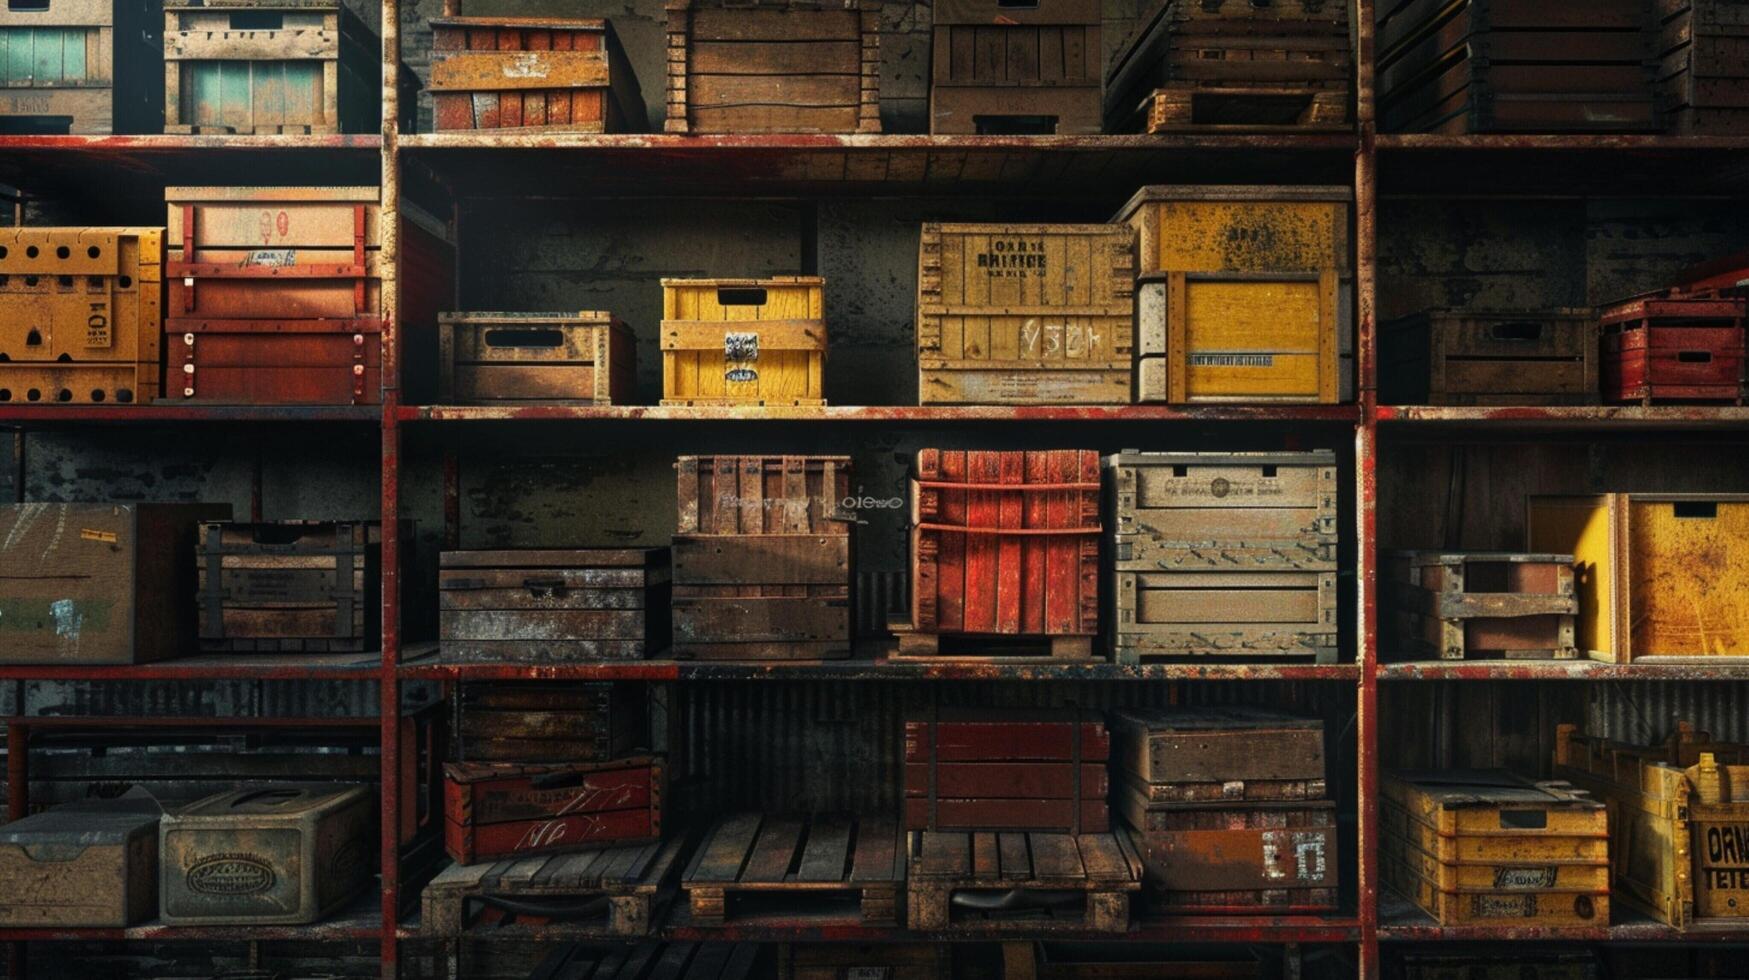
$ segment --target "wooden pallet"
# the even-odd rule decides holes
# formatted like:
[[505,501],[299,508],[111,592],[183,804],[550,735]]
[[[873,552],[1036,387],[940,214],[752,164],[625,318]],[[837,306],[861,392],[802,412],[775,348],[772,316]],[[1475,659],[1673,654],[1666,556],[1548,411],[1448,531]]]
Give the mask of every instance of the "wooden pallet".
[[[890,817],[860,817],[840,815],[772,816],[746,812],[725,817],[710,828],[683,875],[693,922],[707,924],[807,917],[811,920],[827,917],[870,926],[897,926],[899,893],[904,879],[905,853],[897,823]],[[841,913],[833,899],[847,900]]]
[[583,850],[574,853],[468,865],[453,864],[428,883],[422,897],[422,931],[430,937],[458,937],[479,924],[497,928],[564,923],[580,931],[635,937],[648,934],[656,912],[672,897],[671,883],[686,841],[682,836],[665,842]]
[[1121,932],[1128,928],[1131,895],[1141,888],[1141,860],[1125,830],[1099,834],[917,832],[911,835],[907,906],[909,928],[916,931]]

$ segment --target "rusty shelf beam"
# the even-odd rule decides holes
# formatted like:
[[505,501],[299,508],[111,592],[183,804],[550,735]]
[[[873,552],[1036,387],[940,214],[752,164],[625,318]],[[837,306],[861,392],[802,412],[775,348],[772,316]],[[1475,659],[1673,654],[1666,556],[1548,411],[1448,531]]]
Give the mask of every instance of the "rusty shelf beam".
[[203,654],[141,664],[89,665],[7,665],[0,668],[0,674],[9,680],[32,681],[78,681],[215,680],[221,679],[264,680],[375,680],[380,666],[380,657],[375,652],[340,654],[249,654],[237,655]]
[[1357,424],[1360,410],[1355,404],[1343,405],[1217,406],[1120,405],[1108,406],[937,406],[705,407],[627,405],[405,406],[399,412],[402,422],[608,421],[885,422],[931,422],[954,423],[994,421],[1036,422],[1063,421],[1291,422]]
[[1395,431],[1449,429],[1537,431],[1749,429],[1749,408],[1720,405],[1595,406],[1515,406],[1491,407],[1415,406],[1382,405],[1375,410],[1376,422]]
[[27,425],[33,427],[95,423],[114,424],[189,423],[379,423],[382,410],[376,406],[155,404],[149,405],[65,405],[0,403],[0,425]]
[[1586,660],[1556,661],[1433,661],[1382,663],[1376,668],[1379,681],[1438,681],[1442,680],[1485,681],[1515,680],[1530,681],[1667,681],[1672,682],[1749,681],[1749,658],[1694,658],[1682,663],[1668,662],[1612,664]]

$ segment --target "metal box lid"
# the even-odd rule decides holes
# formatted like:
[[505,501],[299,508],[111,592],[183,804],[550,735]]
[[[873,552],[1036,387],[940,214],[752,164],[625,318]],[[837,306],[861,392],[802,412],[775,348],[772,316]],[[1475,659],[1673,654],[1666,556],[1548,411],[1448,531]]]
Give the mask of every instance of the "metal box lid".
[[148,797],[128,797],[120,799],[89,801],[58,806],[0,827],[0,844],[33,847],[44,845],[63,845],[79,847],[120,845],[141,834],[155,833],[162,811],[160,803]]
[[191,825],[232,826],[241,824],[260,826],[270,823],[299,823],[343,809],[369,796],[372,792],[368,787],[337,785],[312,786],[258,786],[226,791],[198,801],[178,811],[164,814],[164,825],[180,828]]

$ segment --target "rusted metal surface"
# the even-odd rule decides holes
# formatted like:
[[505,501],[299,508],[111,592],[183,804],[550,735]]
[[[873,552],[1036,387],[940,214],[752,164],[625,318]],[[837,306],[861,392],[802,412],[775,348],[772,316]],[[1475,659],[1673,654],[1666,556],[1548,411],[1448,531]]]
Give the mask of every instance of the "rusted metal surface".
[[401,666],[402,678],[487,680],[540,679],[683,681],[765,680],[1001,681],[1230,681],[1265,680],[1357,682],[1362,672],[1357,664],[1160,664],[1132,665],[1097,662],[1042,663],[1000,663],[961,661],[890,661],[883,659],[855,659],[826,662],[708,663],[658,660],[627,663],[544,664],[451,664],[420,660]]
[[533,405],[527,406],[410,406],[401,410],[402,421],[474,422],[600,420],[688,422],[709,421],[725,422],[786,421],[842,422],[1075,421],[1104,421],[1269,422],[1292,421],[1353,423],[1358,413],[1354,405],[1316,405],[1267,407],[1231,405],[1189,406],[1142,405],[1110,406],[1033,405],[1025,406],[849,406],[741,408],[737,407]]

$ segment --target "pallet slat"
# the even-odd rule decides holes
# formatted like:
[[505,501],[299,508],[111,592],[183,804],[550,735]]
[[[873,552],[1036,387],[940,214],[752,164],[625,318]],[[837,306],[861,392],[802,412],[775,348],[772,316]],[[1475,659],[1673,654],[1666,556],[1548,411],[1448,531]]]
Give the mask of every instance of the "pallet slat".
[[[890,818],[833,814],[792,816],[745,813],[722,817],[706,833],[683,877],[693,921],[706,924],[755,922],[775,916],[839,919],[868,926],[897,925],[898,895],[904,876],[899,827]],[[834,901],[841,896],[854,901],[856,907],[840,909]]]

